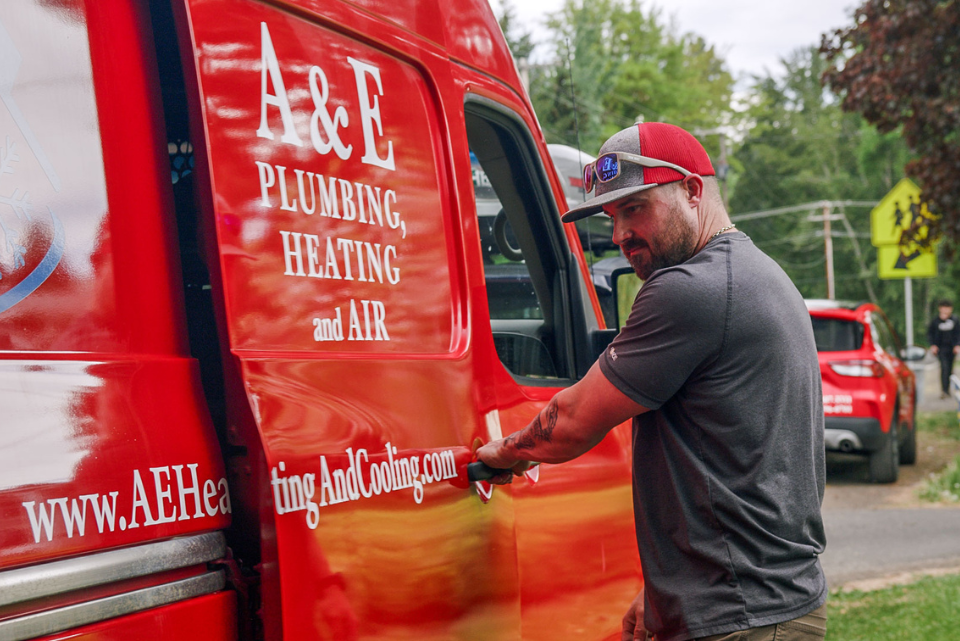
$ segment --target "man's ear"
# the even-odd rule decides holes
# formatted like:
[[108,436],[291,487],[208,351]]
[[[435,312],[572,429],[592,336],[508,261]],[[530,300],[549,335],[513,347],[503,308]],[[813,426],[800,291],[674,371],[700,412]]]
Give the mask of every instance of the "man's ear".
[[704,195],[704,183],[702,177],[696,174],[692,174],[681,180],[681,187],[688,204],[692,207],[696,207],[702,202]]

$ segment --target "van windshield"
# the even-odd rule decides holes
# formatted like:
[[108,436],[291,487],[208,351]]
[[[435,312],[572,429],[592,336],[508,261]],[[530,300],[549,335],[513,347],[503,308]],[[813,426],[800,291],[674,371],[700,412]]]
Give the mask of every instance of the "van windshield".
[[864,334],[864,327],[860,322],[828,318],[811,317],[815,339],[816,347],[819,352],[845,351],[851,351],[859,349],[862,345]]

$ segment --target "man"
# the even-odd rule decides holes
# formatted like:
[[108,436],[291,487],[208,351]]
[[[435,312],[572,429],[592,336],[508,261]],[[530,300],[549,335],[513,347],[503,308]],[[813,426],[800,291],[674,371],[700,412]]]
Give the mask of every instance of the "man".
[[944,299],[938,303],[938,317],[933,319],[928,327],[927,335],[931,353],[939,358],[941,369],[941,383],[942,391],[941,398],[948,398],[950,390],[950,377],[952,373],[955,357],[960,351],[960,320],[953,313],[953,305],[950,300]]
[[492,467],[513,470],[494,479],[502,484],[529,468],[530,461],[556,463],[572,459],[596,445],[611,428],[633,418],[634,508],[645,587],[624,618],[623,640],[684,641],[690,639],[791,640],[824,638],[827,588],[818,557],[826,545],[820,511],[825,478],[822,399],[818,361],[809,316],[800,295],[782,270],[729,222],[707,153],[690,133],[666,123],[642,123],[615,134],[602,146],[600,158],[585,169],[585,188],[597,194],[562,217],[566,223],[603,210],[613,221],[613,238],[644,283],[625,327],[583,379],[558,393],[528,427],[478,450],[478,457]]

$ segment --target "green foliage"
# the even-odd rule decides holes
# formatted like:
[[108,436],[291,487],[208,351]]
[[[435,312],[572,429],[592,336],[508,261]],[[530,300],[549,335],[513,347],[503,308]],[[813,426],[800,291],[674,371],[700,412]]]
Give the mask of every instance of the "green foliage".
[[939,641],[955,638],[960,625],[960,576],[952,575],[938,578],[924,578],[913,584],[869,592],[832,592],[828,599],[827,641]]
[[821,49],[831,63],[823,78],[844,96],[843,108],[860,114],[884,132],[900,130],[917,157],[906,169],[923,188],[923,197],[933,214],[942,215],[939,228],[955,241],[960,241],[960,63],[960,0],[863,0],[854,13],[852,26],[823,37]]
[[550,17],[547,23],[556,57],[553,62],[536,67],[531,75],[531,97],[548,141],[577,146],[590,153],[596,153],[603,141],[617,131],[639,120],[670,122],[691,130],[715,127],[732,119],[731,99],[733,80],[714,48],[697,35],[672,33],[656,10],[644,11],[638,0],[596,0],[585,5],[582,0],[566,0],[561,10]]
[[[953,503],[960,502],[960,457],[952,462],[942,471],[929,477],[919,491],[920,498],[927,501]],[[917,414],[917,427],[918,431],[932,434],[938,437],[956,440],[960,440],[960,417],[957,412],[949,411],[947,412],[921,413]]]
[[[832,95],[821,87],[819,79],[825,65],[813,48],[798,50],[783,62],[784,76],[757,78],[748,100],[750,126],[736,157],[743,169],[730,202],[731,215],[825,200],[879,200],[902,175],[905,151],[896,138],[880,136],[856,115],[844,114]],[[738,227],[752,237],[755,243],[780,263],[806,297],[826,297],[825,260],[822,222],[810,219],[821,211],[815,210],[738,222]],[[836,239],[834,257],[838,298],[869,299],[870,293],[865,281],[870,266],[868,253],[869,209],[844,211],[852,228],[864,261],[862,267],[851,239]],[[837,233],[846,231],[840,224],[835,223]]]
[[834,96],[821,87],[819,79],[825,67],[823,60],[812,47],[798,50],[783,61],[784,77],[757,78],[748,98],[748,117],[752,124],[737,157],[744,168],[731,204],[732,213],[754,211],[821,200],[878,200],[903,177],[902,168],[907,159],[906,149],[896,135],[881,136],[858,116],[843,113]]
[[919,492],[920,498],[931,502],[938,502],[955,503],[960,502],[960,458],[957,458],[939,473],[933,475],[925,481]]
[[518,60],[529,58],[535,46],[532,39],[532,34],[516,24],[516,16],[514,4],[509,0],[502,0],[502,7],[503,12],[498,21],[508,46],[514,58]]
[[[722,56],[700,36],[681,33],[641,0],[566,0],[561,10],[548,17],[549,48],[553,60],[530,67],[530,95],[547,141],[567,144],[595,154],[606,137],[638,120],[671,122],[698,133],[719,127],[740,132],[738,146],[728,158],[732,171],[726,183],[732,215],[823,201],[878,202],[905,174],[905,166],[913,159],[900,128],[886,126],[883,133],[856,113],[842,111],[839,97],[820,84],[830,67],[815,46],[798,50],[784,60],[782,73],[755,78],[738,111],[731,106],[733,82]],[[870,206],[847,207],[839,211],[845,218],[831,222],[837,299],[874,300],[886,311],[901,337],[905,339],[904,282],[878,279],[875,250],[870,244]],[[818,209],[738,222],[738,226],[785,269],[805,297],[827,296],[823,226]],[[935,301],[941,297],[960,298],[960,261],[954,260],[958,246],[945,241],[938,247],[940,277],[914,282],[914,339],[923,344],[925,323],[936,313]],[[513,21],[512,6],[505,3],[501,24],[516,57],[528,56],[532,47],[529,34],[520,33]],[[719,136],[699,136],[717,165]],[[890,4],[900,8],[902,0]],[[946,3],[960,6],[960,0]]]
[[[922,412],[917,414],[917,431],[933,434],[939,437],[955,440],[960,440],[960,420],[958,420],[958,413],[953,411],[945,412]],[[937,370],[931,370],[929,375],[933,375]]]
[[[814,47],[798,50],[783,61],[783,75],[757,78],[748,96],[748,125],[740,148],[735,151],[735,164],[741,169],[729,204],[732,216],[824,200],[878,202],[904,175],[904,166],[912,158],[898,131],[882,134],[859,115],[842,111],[837,97],[819,83],[827,64]],[[849,300],[874,300],[886,311],[903,339],[906,330],[903,281],[882,281],[877,277],[876,252],[869,242],[871,206],[832,211],[845,215],[849,230],[841,219],[832,222],[836,297]],[[805,297],[826,297],[824,226],[818,209],[738,222],[738,226],[785,269]],[[935,311],[933,302],[940,296],[957,296],[960,269],[949,259],[951,247],[945,243],[939,248],[941,277],[933,281],[914,281],[915,339],[922,343],[925,323]]]

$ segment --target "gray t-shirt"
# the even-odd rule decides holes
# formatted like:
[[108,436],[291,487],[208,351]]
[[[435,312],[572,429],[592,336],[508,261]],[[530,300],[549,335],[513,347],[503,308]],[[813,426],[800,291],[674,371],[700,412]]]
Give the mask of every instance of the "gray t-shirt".
[[821,379],[810,318],[800,294],[781,268],[739,231],[719,236],[686,263],[655,272],[642,287],[625,327],[600,359],[601,372],[624,394],[652,411],[634,418],[634,497],[637,535],[646,589],[645,626],[661,641],[678,641],[778,623],[807,614],[824,603],[828,591],[818,556],[826,544],[820,511],[825,475]]

